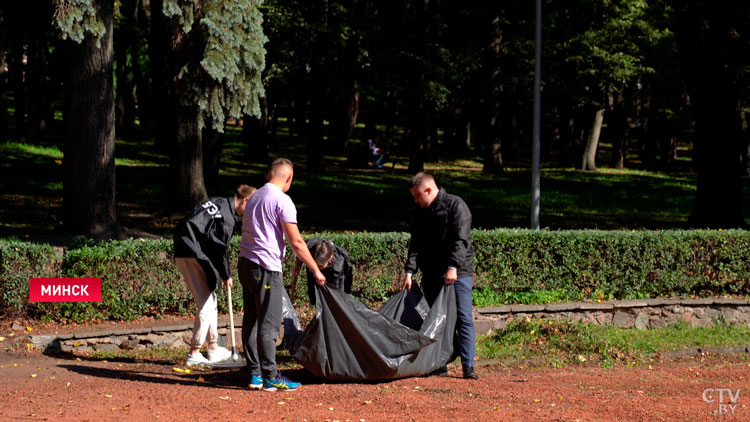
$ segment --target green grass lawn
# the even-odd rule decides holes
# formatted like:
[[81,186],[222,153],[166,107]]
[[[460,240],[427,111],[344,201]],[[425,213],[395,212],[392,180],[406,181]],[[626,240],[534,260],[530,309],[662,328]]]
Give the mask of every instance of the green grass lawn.
[[[689,172],[660,173],[630,170],[603,169],[597,172],[583,172],[568,168],[554,168],[543,164],[541,176],[541,225],[553,229],[665,229],[683,227],[690,215],[695,189],[695,176]],[[289,193],[298,207],[300,228],[303,232],[322,231],[408,231],[413,202],[406,185],[412,174],[407,171],[408,158],[395,147],[396,168],[383,170],[346,168],[346,157],[339,155],[326,155],[327,170],[321,173],[305,172],[305,146],[283,126],[270,143],[271,156],[287,156],[296,163],[295,181]],[[0,199],[5,204],[0,211],[0,238],[42,241],[60,236],[63,168],[62,140],[58,135],[33,145],[17,142],[0,142]],[[480,156],[468,156],[450,160],[426,163],[426,168],[434,173],[440,185],[464,198],[471,209],[474,228],[528,227],[531,178],[530,169],[510,163],[505,175],[482,174]],[[116,147],[117,197],[120,220],[126,227],[168,237],[176,222],[151,216],[162,204],[168,172],[168,157],[156,151],[151,137],[136,141],[118,140]],[[238,184],[245,183],[260,187],[264,182],[265,164],[250,163],[244,157],[244,146],[237,127],[228,127],[218,188],[208,194],[212,196],[229,195]],[[750,220],[750,194],[745,196],[745,218]],[[745,192],[750,192],[750,180],[744,178]]]
[[531,319],[513,321],[504,329],[478,339],[477,351],[480,357],[487,359],[497,359],[509,365],[520,363],[525,365],[558,367],[573,364],[592,362],[605,366],[622,363],[630,365],[642,363],[651,358],[654,354],[694,347],[710,348],[718,347],[747,346],[750,335],[750,327],[745,325],[731,326],[722,323],[710,328],[702,327],[691,327],[683,323],[675,324],[667,327],[647,330],[627,329],[619,329],[612,326],[603,326],[586,323],[574,323],[567,320],[551,320]]

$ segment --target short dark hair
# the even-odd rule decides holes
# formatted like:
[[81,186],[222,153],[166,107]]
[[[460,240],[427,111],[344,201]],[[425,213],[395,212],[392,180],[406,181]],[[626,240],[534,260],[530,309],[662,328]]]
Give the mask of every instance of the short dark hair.
[[434,178],[430,173],[424,172],[419,172],[412,178],[409,184],[409,189],[410,189],[416,186],[420,186],[424,183],[430,181],[436,182]]
[[330,240],[325,239],[315,244],[310,250],[312,256],[317,265],[321,267],[328,263],[331,258],[333,254],[332,246]]
[[240,184],[242,185],[239,185],[235,193],[235,197],[238,199],[242,199],[249,198],[258,190],[256,188],[245,184]]

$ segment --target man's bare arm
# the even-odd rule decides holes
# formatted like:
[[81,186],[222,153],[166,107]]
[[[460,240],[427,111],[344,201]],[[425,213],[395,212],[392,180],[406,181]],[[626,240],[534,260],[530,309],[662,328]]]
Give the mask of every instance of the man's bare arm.
[[325,284],[325,276],[321,273],[300,233],[296,223],[283,223],[282,226],[285,234],[295,255],[312,271],[317,284],[321,286]]

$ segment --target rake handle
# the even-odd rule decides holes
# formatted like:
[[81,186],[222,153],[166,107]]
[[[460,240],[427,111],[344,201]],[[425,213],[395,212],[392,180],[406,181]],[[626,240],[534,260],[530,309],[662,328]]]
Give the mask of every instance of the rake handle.
[[233,357],[236,353],[235,332],[234,321],[233,317],[232,294],[232,289],[228,287],[227,291],[227,295],[229,312],[230,319],[231,341]]

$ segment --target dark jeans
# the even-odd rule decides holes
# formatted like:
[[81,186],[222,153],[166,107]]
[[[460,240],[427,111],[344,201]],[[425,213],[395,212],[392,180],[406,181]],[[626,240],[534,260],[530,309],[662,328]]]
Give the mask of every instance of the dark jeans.
[[276,352],[276,341],[281,323],[283,282],[281,272],[269,271],[244,257],[240,257],[238,263],[239,278],[243,288],[244,313],[242,331],[241,336],[245,355],[250,373],[268,379],[273,379],[277,377]]
[[[457,346],[463,367],[473,367],[475,354],[475,331],[473,323],[472,308],[472,288],[473,276],[458,278],[454,284],[455,288],[457,319],[456,323],[457,339]],[[439,280],[433,277],[430,284],[425,286],[423,292],[430,306],[432,305],[444,283],[441,276]]]

